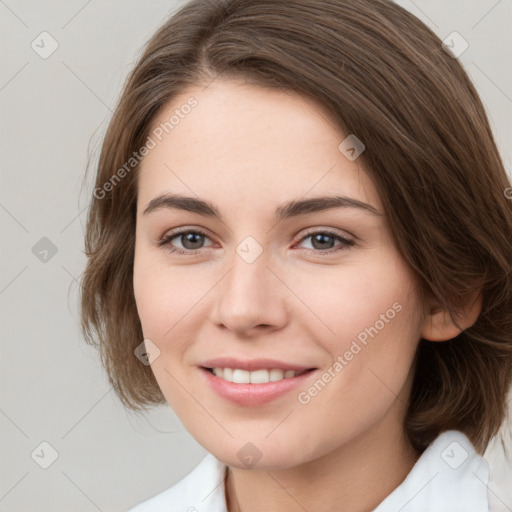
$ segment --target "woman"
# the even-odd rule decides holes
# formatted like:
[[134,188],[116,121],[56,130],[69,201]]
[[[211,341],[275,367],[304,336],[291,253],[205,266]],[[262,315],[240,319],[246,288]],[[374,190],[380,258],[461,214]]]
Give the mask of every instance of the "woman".
[[512,192],[478,95],[456,58],[429,29],[408,12],[387,0],[229,0],[209,2],[193,0],[181,8],[152,38],[126,84],[103,144],[86,232],[87,267],[82,280],[82,324],[87,341],[98,344],[110,381],[124,404],[132,410],[167,401],[209,456],[178,484],[132,509],[137,512],[153,510],[203,510],[227,512],[323,510],[376,511],[488,511],[499,498],[488,491],[489,467],[481,455],[504,420],[512,373]]

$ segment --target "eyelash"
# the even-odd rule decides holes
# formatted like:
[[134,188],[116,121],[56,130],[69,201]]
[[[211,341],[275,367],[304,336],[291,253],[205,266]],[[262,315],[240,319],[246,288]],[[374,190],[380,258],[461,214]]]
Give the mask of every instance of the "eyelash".
[[[157,242],[158,247],[165,247],[166,250],[174,254],[191,256],[195,256],[200,249],[196,250],[185,250],[174,247],[171,245],[171,241],[181,235],[191,233],[208,237],[207,233],[199,229],[184,229],[184,230],[173,232],[166,235]],[[321,254],[319,255],[331,254],[340,251],[346,250],[355,244],[354,241],[343,237],[336,233],[328,230],[309,231],[297,242],[299,243],[312,236],[318,234],[327,235],[342,242],[340,246],[326,250],[306,249],[309,253]]]

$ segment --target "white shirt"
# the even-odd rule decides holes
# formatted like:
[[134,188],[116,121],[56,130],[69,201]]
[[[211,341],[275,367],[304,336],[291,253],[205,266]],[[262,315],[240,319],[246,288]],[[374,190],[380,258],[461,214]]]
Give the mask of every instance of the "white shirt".
[[[477,453],[468,438],[460,431],[450,430],[442,433],[430,444],[417,461],[403,482],[382,501],[373,512],[483,512],[509,510],[488,487],[490,474],[488,462]],[[192,471],[170,488],[140,503],[127,512],[227,512],[224,480],[227,466],[209,453]]]

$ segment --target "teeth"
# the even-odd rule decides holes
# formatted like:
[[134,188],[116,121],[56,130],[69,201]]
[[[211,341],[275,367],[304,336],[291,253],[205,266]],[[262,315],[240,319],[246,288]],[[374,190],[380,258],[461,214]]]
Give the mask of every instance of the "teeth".
[[273,382],[296,376],[296,375],[304,373],[300,371],[276,369],[267,370],[263,369],[253,371],[249,371],[240,369],[224,368],[214,368],[213,373],[217,376],[227,381],[241,384],[248,383],[253,383],[257,384],[264,383]]
[[280,380],[284,378],[286,372],[280,369],[272,369],[268,372],[269,374],[269,380],[272,381],[276,381]]
[[[262,369],[250,372],[244,372],[244,374],[248,374],[251,383],[256,383],[256,384],[269,382],[269,374],[268,370]],[[235,373],[233,377],[235,382],[238,382],[234,379],[236,379],[236,372],[240,372],[243,370],[235,370]]]
[[[215,368],[213,371],[217,376],[226,379],[224,380],[228,380],[233,383],[233,369],[229,368],[225,368],[224,370],[221,368]],[[217,370],[217,373],[214,372]]]
[[251,372],[239,369],[234,369],[233,372],[232,376],[233,382],[238,383],[250,383]]

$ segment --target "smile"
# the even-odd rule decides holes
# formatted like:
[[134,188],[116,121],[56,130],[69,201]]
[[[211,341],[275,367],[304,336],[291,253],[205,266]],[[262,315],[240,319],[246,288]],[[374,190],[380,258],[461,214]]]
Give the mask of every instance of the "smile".
[[223,368],[217,367],[209,370],[216,376],[226,381],[239,384],[246,384],[250,383],[255,384],[261,384],[271,382],[275,382],[301,375],[309,371],[310,370],[304,370],[298,371],[294,370],[272,369],[269,370],[265,369],[250,371],[235,368]]
[[206,385],[220,397],[238,406],[253,407],[264,405],[286,395],[299,386],[303,386],[314,377],[318,369],[313,368],[309,369],[295,370],[271,369],[246,370],[235,368],[228,368],[216,367],[212,368],[200,367]]

